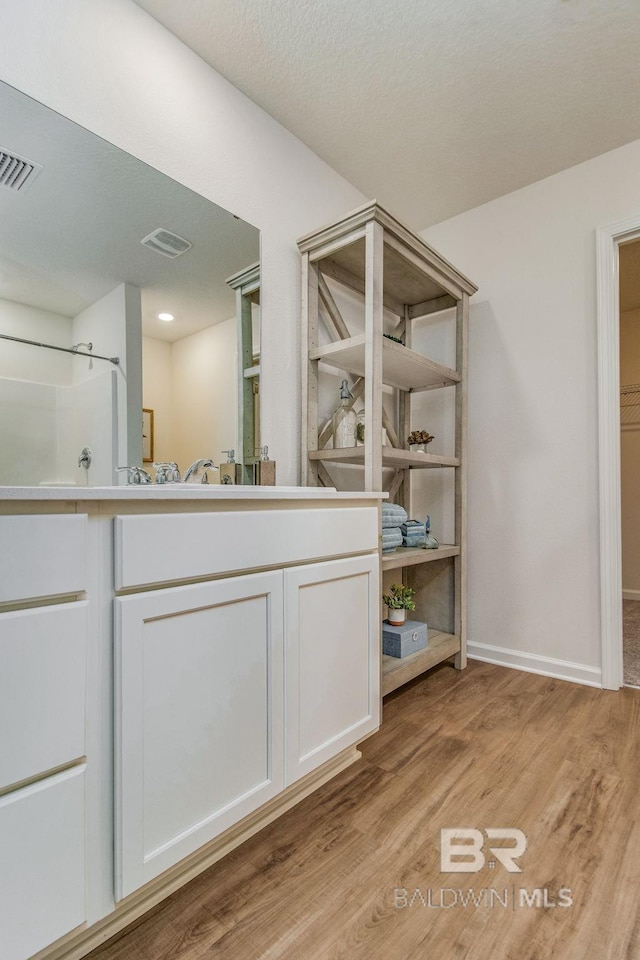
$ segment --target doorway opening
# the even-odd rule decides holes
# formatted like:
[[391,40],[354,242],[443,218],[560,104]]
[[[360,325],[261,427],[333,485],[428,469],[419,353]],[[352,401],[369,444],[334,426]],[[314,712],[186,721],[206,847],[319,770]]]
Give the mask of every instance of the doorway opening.
[[602,654],[602,686],[608,689],[619,689],[624,683],[623,660],[623,593],[621,451],[620,274],[621,250],[640,240],[640,213],[632,219],[597,229],[597,290],[599,463],[601,622]]
[[638,492],[640,473],[640,238],[618,243],[619,299],[620,373],[620,426],[622,579],[623,615],[623,685],[640,688],[640,549],[640,499]]

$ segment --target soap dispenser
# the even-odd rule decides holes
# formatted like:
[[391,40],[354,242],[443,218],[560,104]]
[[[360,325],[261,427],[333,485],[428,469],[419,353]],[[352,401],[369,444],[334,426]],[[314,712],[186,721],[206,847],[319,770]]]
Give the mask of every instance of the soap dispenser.
[[259,455],[259,459],[255,464],[255,481],[256,485],[276,485],[276,462],[268,458],[268,447],[266,446],[257,448]]
[[223,484],[237,484],[241,482],[240,473],[241,465],[235,462],[235,449],[221,451],[227,455],[227,462],[220,465],[219,471],[220,473],[220,482]]
[[356,447],[356,429],[357,417],[352,405],[353,398],[348,386],[348,382],[345,378],[342,382],[340,394],[340,404],[333,415],[333,444],[334,448]]

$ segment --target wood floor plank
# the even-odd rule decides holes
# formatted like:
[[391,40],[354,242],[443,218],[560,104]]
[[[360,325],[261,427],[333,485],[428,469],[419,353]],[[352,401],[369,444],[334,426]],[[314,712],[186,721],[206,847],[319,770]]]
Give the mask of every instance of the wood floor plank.
[[[442,665],[387,699],[382,730],[361,746],[365,757],[175,894],[127,932],[90,954],[92,960],[393,960],[640,960],[640,691],[609,692],[474,662],[464,672]],[[447,827],[513,827],[525,832],[528,846],[519,862],[523,872],[511,873],[490,853],[477,873],[440,872],[440,829]]]

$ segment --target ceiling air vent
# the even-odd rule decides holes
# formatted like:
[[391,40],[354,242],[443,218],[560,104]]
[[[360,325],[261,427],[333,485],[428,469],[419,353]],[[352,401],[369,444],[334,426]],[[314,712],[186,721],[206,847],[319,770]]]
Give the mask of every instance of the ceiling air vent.
[[15,191],[24,193],[42,169],[42,165],[33,162],[8,151],[0,146],[0,186],[4,186]]
[[175,258],[181,255],[187,251],[192,247],[192,243],[185,239],[163,228],[158,228],[141,240],[142,244],[158,253],[170,258]]

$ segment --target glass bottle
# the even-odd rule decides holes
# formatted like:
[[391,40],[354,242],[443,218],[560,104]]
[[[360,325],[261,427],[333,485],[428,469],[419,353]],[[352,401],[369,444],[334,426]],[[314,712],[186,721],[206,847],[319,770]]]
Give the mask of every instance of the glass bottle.
[[333,436],[334,448],[341,448],[356,446],[356,415],[350,403],[352,396],[349,389],[347,380],[343,380],[340,393],[340,403],[333,415]]

